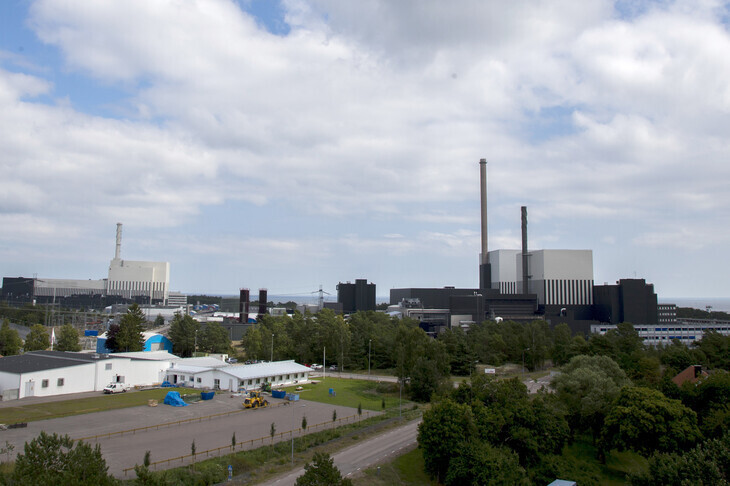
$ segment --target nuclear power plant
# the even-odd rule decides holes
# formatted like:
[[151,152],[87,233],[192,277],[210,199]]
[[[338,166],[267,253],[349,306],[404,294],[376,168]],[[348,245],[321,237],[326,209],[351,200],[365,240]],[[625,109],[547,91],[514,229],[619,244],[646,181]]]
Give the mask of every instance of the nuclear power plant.
[[615,285],[594,286],[592,249],[546,249],[529,251],[528,246],[527,219],[527,206],[520,207],[521,221],[522,248],[489,250],[488,244],[487,181],[487,160],[482,158],[479,162],[481,211],[481,243],[478,272],[479,287],[462,289],[452,287],[434,288],[407,288],[391,289],[389,311],[418,319],[426,332],[433,333],[452,327],[467,327],[471,324],[489,319],[524,321],[543,319],[554,325],[561,322],[567,322],[574,332],[590,333],[591,325],[600,323],[639,322],[646,324],[657,324],[657,297],[652,287],[642,279],[621,280]]
[[136,302],[140,304],[168,305],[170,300],[170,262],[135,261],[121,259],[122,237],[122,223],[117,223],[115,254],[108,267],[108,277],[104,279],[88,280],[12,277],[3,277],[2,300],[17,302],[60,303],[67,307],[77,308],[82,307],[97,307],[120,303]]

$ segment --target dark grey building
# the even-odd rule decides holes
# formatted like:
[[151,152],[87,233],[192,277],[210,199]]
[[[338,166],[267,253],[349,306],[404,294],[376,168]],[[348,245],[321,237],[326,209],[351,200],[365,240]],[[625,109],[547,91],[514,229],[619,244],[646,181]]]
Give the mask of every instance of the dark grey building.
[[644,279],[621,279],[614,285],[594,286],[594,318],[602,323],[615,324],[626,322],[638,324],[658,324],[658,308],[657,297],[652,284],[647,284]]
[[357,279],[354,284],[349,282],[345,283],[339,283],[337,286],[337,302],[342,304],[342,313],[349,314],[359,311],[374,311],[376,308],[376,285],[372,283],[368,283],[366,279]]

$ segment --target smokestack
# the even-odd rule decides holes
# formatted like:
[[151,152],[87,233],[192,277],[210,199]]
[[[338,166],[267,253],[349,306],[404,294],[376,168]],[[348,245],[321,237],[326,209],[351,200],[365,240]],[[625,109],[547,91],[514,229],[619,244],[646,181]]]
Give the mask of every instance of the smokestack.
[[522,270],[523,290],[523,294],[528,294],[529,290],[528,281],[529,281],[528,264],[528,254],[527,231],[527,206],[521,206],[521,220],[522,242]]
[[120,260],[121,250],[122,228],[122,223],[117,223],[116,238],[115,260]]
[[246,324],[248,322],[249,308],[249,289],[243,288],[240,289],[239,306],[239,320],[242,324]]
[[481,219],[481,246],[479,272],[479,289],[487,289],[491,288],[491,267],[489,263],[488,252],[487,196],[487,162],[484,158],[479,161],[480,167]]
[[260,289],[259,292],[259,307],[258,312],[260,316],[266,314],[267,308],[267,289]]

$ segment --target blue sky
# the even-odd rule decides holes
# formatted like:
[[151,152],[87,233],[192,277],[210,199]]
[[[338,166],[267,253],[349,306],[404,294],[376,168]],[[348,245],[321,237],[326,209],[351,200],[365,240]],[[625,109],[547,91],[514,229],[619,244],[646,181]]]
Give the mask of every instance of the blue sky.
[[124,222],[123,258],[170,261],[173,290],[233,294],[241,287],[267,287],[272,294],[306,293],[320,287],[334,294],[337,282],[365,278],[377,284],[379,296],[396,286],[476,286],[479,245],[478,159],[489,159],[490,249],[520,247],[520,205],[529,206],[531,248],[593,249],[596,283],[637,276],[653,283],[660,297],[726,297],[730,288],[730,262],[724,257],[730,241],[730,166],[730,57],[727,1],[544,1],[486,2],[285,0],[280,2],[233,0],[91,2],[51,0],[8,0],[0,6],[0,275],[55,278],[103,278],[114,251],[115,223]]

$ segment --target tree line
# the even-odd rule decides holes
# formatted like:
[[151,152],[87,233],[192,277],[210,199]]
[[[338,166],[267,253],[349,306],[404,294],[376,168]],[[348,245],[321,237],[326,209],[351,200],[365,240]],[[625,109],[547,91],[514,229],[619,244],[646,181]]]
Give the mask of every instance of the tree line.
[[[519,379],[503,380],[477,373],[456,389],[444,389],[432,396],[433,407],[425,413],[418,440],[424,456],[426,472],[444,484],[546,484],[559,477],[576,480],[580,484],[598,484],[601,478],[597,471],[565,454],[566,447],[578,441],[593,447],[597,461],[604,462],[616,452],[632,451],[647,459],[648,467],[629,474],[626,480],[635,485],[694,484],[701,485],[727,484],[730,477],[730,378],[728,358],[729,338],[711,331],[692,349],[677,341],[664,348],[646,347],[630,324],[623,324],[603,337],[592,336],[586,344],[588,353],[571,356],[551,383],[551,393],[542,392],[531,398]],[[678,385],[671,379],[689,365],[709,362],[711,374],[697,381]]]

